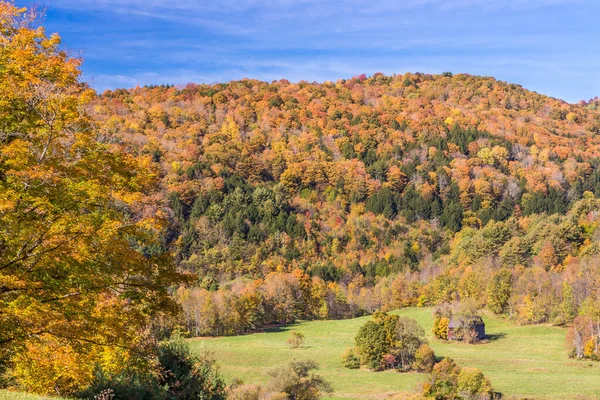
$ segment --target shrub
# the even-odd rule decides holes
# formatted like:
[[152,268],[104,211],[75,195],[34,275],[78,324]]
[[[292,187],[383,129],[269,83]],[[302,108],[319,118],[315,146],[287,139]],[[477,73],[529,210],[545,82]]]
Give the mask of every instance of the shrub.
[[448,326],[453,312],[451,304],[447,303],[442,303],[435,307],[434,312],[434,318],[435,316],[432,332],[436,338],[447,340]]
[[366,322],[360,329],[355,339],[361,363],[371,369],[378,370],[381,368],[383,355],[389,353],[392,345],[393,330],[399,317],[395,315],[390,315],[383,313],[375,313],[372,320]]
[[399,363],[399,367],[403,370],[409,370],[415,358],[415,354],[422,344],[426,342],[425,337],[425,333],[422,327],[414,319],[406,317],[400,317],[396,324],[394,332],[394,341],[393,352],[397,357]]
[[437,316],[436,317],[434,313],[434,319],[433,326],[431,332],[435,335],[433,336],[438,337],[438,332],[437,334],[439,324],[441,320],[441,317]]
[[[329,394],[332,390],[331,385],[320,376],[311,372],[319,368],[317,364],[314,360],[295,360],[283,368],[279,367],[270,371],[271,380],[269,384],[270,392],[274,392],[275,396],[278,394],[284,394],[283,399],[319,400],[323,391]],[[268,398],[273,399],[272,395]]]
[[198,357],[192,355],[186,343],[181,340],[165,342],[159,347],[158,357],[161,368],[159,382],[161,386],[168,388],[166,396],[166,399],[193,399],[200,398],[210,400],[216,400],[225,399],[225,385],[216,368],[214,359],[206,354],[204,356]]
[[114,392],[112,389],[107,389],[100,392],[100,393],[95,396],[94,395],[94,400],[114,400],[115,397]]
[[171,400],[178,399],[185,400],[190,399],[225,400],[225,385],[217,370],[214,360],[206,355],[199,357],[192,355],[186,343],[181,340],[175,340],[161,343],[158,348],[158,370],[141,373],[137,371],[125,370],[118,374],[106,374],[99,367],[96,371],[92,383],[79,397],[92,399],[98,396],[110,394],[114,400]]
[[365,323],[360,329],[356,339],[357,348],[361,364],[375,370],[390,368],[397,368],[401,370],[409,370],[413,363],[415,354],[421,345],[425,343],[425,333],[421,326],[413,319],[379,312],[373,315],[373,319]]
[[381,365],[382,369],[390,369],[397,368],[399,367],[399,363],[398,358],[396,355],[389,353],[383,355],[382,359],[382,363]]
[[458,376],[460,373],[460,367],[456,365],[454,361],[450,358],[446,358],[434,366],[427,382],[423,388],[423,393],[426,397],[443,400],[444,399],[452,399],[456,398],[458,380]]
[[290,335],[286,341],[286,342],[290,347],[291,348],[297,348],[301,347],[304,342],[305,336],[301,333],[296,331],[292,331],[291,330]]
[[433,332],[436,338],[447,340],[448,336],[448,331],[449,319],[444,317],[440,318],[436,318],[434,322],[434,325]]
[[160,386],[156,377],[153,373],[142,374],[135,371],[126,370],[116,374],[106,374],[101,368],[97,368],[95,372],[92,384],[76,397],[98,400],[107,398],[113,400],[164,400],[166,397],[166,388]]
[[412,368],[417,371],[422,372],[431,372],[436,361],[435,355],[433,350],[426,344],[422,344],[416,352],[415,357]]
[[353,349],[347,349],[344,353],[342,357],[344,367],[351,369],[356,369],[360,368],[360,358],[358,354],[357,350],[352,348]]
[[239,384],[231,387],[228,393],[227,399],[232,400],[260,400],[262,397],[263,399],[264,391],[261,386],[252,384]]
[[490,399],[493,394],[491,384],[487,377],[477,368],[470,368],[464,367],[460,372],[457,379],[457,390],[459,395],[466,400],[477,400]]
[[475,368],[460,368],[452,359],[446,358],[434,366],[428,380],[423,386],[422,394],[427,398],[432,398],[438,400],[452,400],[456,399],[473,400],[487,400],[493,398],[493,390],[490,382],[481,371]]

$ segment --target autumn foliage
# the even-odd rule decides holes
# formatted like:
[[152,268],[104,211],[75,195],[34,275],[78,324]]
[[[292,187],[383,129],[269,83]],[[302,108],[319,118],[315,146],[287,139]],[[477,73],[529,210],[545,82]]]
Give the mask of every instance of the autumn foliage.
[[177,305],[168,295],[166,288],[182,281],[167,253],[154,245],[164,229],[162,211],[151,198],[157,186],[159,174],[152,165],[149,156],[131,156],[121,146],[103,137],[87,111],[88,104],[95,96],[93,91],[79,80],[79,60],[60,49],[60,38],[56,35],[47,36],[43,28],[36,26],[36,14],[2,1],[0,7],[0,353],[2,367],[12,366],[11,376],[20,387],[41,393],[69,394],[91,381],[94,367],[101,366],[110,372],[130,362],[148,367],[152,365],[149,347],[151,318],[159,313],[177,311]]
[[[165,85],[111,90],[99,95],[80,79],[81,60],[62,49],[59,35],[47,35],[34,13],[0,1],[0,368],[12,385],[41,393],[71,394],[91,383],[95,369],[110,374],[157,369],[157,340],[176,327],[186,335],[233,335],[300,318],[344,318],[409,306],[430,306],[464,299],[525,324],[548,322],[572,324],[569,347],[577,358],[598,358],[598,305],[600,298],[600,115],[598,100],[569,104],[493,78],[448,73],[359,76],[330,83],[244,80],[220,84]],[[449,362],[440,374],[470,393],[491,391],[479,371],[465,370],[462,374]],[[429,369],[430,352],[421,348],[419,369]],[[388,361],[409,368],[400,353]]]
[[236,334],[277,322],[289,322],[298,318],[343,318],[406,306],[436,305],[466,298],[520,323],[568,323],[598,296],[598,219],[600,187],[600,118],[597,101],[569,104],[493,78],[466,75],[409,73],[387,76],[379,73],[331,82],[265,82],[249,79],[220,84],[163,85],[107,91],[93,101],[92,114],[104,134],[140,156],[149,155],[161,172],[161,190],[156,194],[168,203],[170,230],[163,243],[173,248],[180,266],[199,275],[196,287],[179,289],[176,296],[184,308],[183,324],[190,335]]

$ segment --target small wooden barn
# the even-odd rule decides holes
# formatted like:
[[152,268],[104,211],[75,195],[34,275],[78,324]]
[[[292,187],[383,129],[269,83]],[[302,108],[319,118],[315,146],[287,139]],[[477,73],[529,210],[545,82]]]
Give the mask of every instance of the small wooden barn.
[[463,340],[467,332],[472,333],[471,337],[477,341],[485,339],[485,324],[481,317],[474,317],[466,321],[462,319],[455,318],[451,318],[448,325],[447,336],[448,340]]

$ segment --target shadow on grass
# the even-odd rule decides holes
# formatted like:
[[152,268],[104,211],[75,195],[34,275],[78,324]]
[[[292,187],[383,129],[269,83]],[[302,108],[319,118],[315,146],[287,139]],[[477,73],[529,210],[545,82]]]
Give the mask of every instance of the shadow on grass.
[[287,332],[294,329],[294,327],[298,325],[298,323],[292,323],[288,324],[281,324],[271,325],[255,330],[256,331],[247,332],[247,334],[259,333],[263,332],[268,333],[274,333]]
[[[228,337],[245,336],[251,335],[259,333],[270,333],[287,332],[294,329],[294,327],[298,325],[298,321],[294,323],[284,324],[278,324],[268,325],[254,330],[250,330],[245,332],[238,332],[234,334],[226,334],[206,336],[195,336],[189,338],[191,339],[199,339],[204,340],[211,339],[215,339]],[[0,400],[4,400],[1,397]]]
[[486,342],[491,342],[496,341],[502,339],[506,337],[506,334],[504,333],[498,333],[494,334],[487,334],[484,340]]

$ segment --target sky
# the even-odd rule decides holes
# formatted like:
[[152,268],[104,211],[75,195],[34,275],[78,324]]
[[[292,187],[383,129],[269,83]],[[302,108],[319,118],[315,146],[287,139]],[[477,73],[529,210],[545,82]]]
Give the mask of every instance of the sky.
[[43,24],[49,32],[59,32],[65,47],[85,60],[83,65],[84,79],[99,91],[153,84],[215,83],[245,78],[253,78],[270,81],[284,78],[293,81],[326,81],[379,72],[387,74],[411,72],[440,73],[445,71],[483,75],[522,85],[528,89],[572,102],[600,95],[600,0],[254,0],[50,0],[14,1],[19,6],[39,5],[47,9]]

